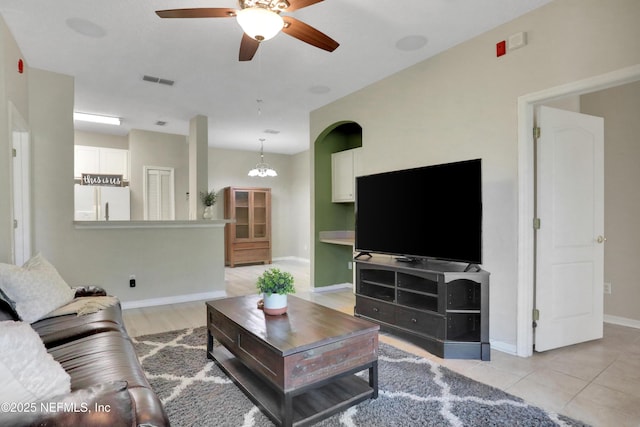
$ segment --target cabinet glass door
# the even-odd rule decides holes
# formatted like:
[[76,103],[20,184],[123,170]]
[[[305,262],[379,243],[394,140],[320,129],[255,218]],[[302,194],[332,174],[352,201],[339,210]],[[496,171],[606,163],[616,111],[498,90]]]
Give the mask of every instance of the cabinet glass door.
[[249,215],[249,191],[235,191],[234,194],[235,216],[236,220],[235,229],[235,239],[250,238]]
[[266,192],[257,191],[253,193],[253,238],[267,238],[267,213]]

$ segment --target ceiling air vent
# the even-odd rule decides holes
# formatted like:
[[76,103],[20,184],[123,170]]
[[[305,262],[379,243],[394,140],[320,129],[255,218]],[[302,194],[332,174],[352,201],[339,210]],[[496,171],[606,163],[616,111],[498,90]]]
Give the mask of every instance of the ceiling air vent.
[[280,133],[280,131],[271,129],[267,129],[263,131],[265,132],[264,133],[275,135]]
[[158,126],[165,126],[167,122],[165,121],[159,121],[161,120],[157,121],[154,123]]
[[173,86],[175,82],[175,81],[167,79],[160,78],[154,76],[144,75],[143,78],[144,81],[161,84],[169,86]]

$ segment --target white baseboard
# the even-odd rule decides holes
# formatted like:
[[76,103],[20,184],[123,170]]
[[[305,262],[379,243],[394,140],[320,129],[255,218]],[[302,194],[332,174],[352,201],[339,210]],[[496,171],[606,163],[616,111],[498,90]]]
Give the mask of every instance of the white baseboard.
[[178,295],[166,297],[148,299],[144,300],[126,301],[121,302],[122,310],[146,307],[157,306],[181,303],[196,301],[207,300],[226,297],[227,295],[225,291],[213,291],[215,292],[198,293],[194,294]]
[[353,288],[353,284],[349,283],[343,283],[339,284],[331,285],[327,286],[319,287],[312,288],[312,292],[317,293],[327,292],[331,292],[346,289],[351,289]]
[[311,259],[292,256],[287,256],[283,257],[277,257],[272,259],[272,261],[296,261],[310,264],[310,260]]
[[495,350],[512,355],[517,356],[517,346],[514,344],[509,344],[504,342],[492,340],[490,340],[491,350]]
[[626,318],[617,316],[609,315],[604,314],[604,322],[607,323],[613,324],[630,327],[640,329],[640,320]]

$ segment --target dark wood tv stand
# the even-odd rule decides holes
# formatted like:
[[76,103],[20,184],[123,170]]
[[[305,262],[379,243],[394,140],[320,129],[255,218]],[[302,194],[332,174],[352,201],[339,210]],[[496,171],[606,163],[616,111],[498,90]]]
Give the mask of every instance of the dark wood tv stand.
[[380,324],[381,329],[402,337],[424,348],[433,354],[443,358],[460,358],[490,360],[489,325],[489,273],[481,269],[466,271],[467,264],[449,262],[427,261],[410,263],[397,261],[389,256],[374,256],[368,259],[356,259],[356,302],[354,314]]

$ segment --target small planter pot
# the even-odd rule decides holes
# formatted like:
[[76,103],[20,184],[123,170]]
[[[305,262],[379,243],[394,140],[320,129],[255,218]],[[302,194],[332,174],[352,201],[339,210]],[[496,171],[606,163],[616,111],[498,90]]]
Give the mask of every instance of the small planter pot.
[[263,310],[265,314],[270,315],[281,315],[286,313],[287,307],[287,294],[282,295],[273,293],[269,297],[267,294],[263,294],[263,299],[264,303]]
[[214,206],[205,206],[203,214],[203,218],[206,219],[213,219],[214,214],[213,207]]

